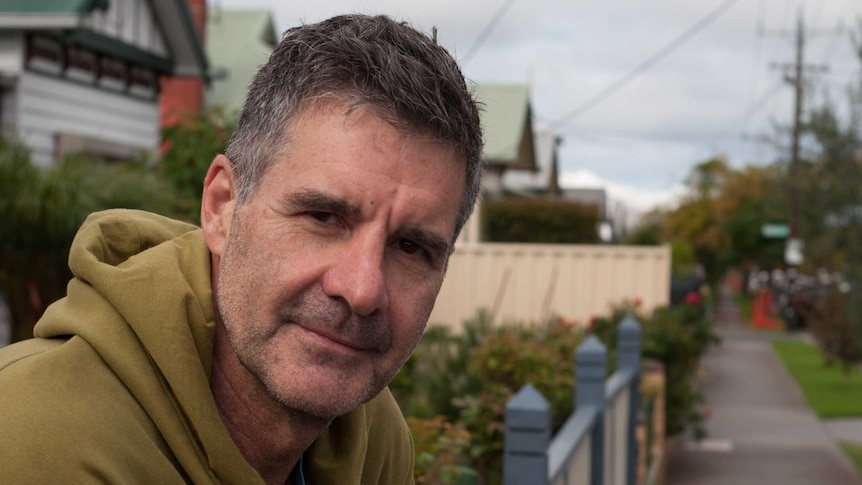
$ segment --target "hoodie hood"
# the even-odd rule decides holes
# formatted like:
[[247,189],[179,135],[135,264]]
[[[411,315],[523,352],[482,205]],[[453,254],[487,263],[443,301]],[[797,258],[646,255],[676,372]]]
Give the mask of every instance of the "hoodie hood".
[[50,338],[78,336],[93,348],[133,395],[151,418],[184,470],[194,482],[262,483],[258,475],[246,462],[223,426],[209,387],[213,336],[215,323],[210,276],[210,256],[201,230],[194,226],[149,213],[131,210],[111,210],[91,215],[83,224],[72,244],[69,261],[74,278],[68,285],[68,296],[51,306],[35,328],[35,337]]

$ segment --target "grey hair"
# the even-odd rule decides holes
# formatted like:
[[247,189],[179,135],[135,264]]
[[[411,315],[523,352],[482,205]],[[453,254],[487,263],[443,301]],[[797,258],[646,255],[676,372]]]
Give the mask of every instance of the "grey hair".
[[344,15],[313,24],[303,25],[287,30],[266,64],[256,74],[226,150],[236,177],[236,188],[239,201],[245,202],[258,187],[268,168],[289,149],[291,125],[303,111],[324,100],[344,102],[352,109],[361,106],[368,107],[405,134],[420,134],[456,150],[465,160],[465,185],[455,229],[456,237],[470,215],[481,189],[482,151],[483,144],[478,105],[456,62],[448,52],[425,34],[402,22],[397,22],[386,16]]

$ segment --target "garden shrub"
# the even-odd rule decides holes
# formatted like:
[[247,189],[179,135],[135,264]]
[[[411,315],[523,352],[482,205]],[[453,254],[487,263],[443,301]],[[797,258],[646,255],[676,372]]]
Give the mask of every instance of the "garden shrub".
[[[692,300],[689,304],[656,310],[652,315],[639,314],[637,303],[625,303],[612,308],[609,317],[594,318],[586,329],[577,328],[560,319],[541,325],[490,327],[485,313],[468,323],[463,334],[453,334],[444,327],[431,327],[415,353],[391,386],[405,414],[424,418],[431,422],[420,432],[437,436],[447,433],[442,423],[451,423],[451,430],[464,430],[469,436],[469,443],[464,454],[485,484],[500,483],[505,429],[505,404],[526,383],[532,383],[551,404],[553,430],[561,426],[572,411],[575,391],[574,356],[577,347],[590,332],[603,341],[608,351],[608,375],[616,368],[618,324],[628,315],[634,315],[642,324],[643,357],[661,361],[666,368],[666,432],[673,435],[690,428],[697,434],[702,432],[702,417],[696,408],[701,399],[695,380],[699,359],[709,344],[715,341],[703,302]],[[427,478],[446,463],[423,464],[423,473]]]
[[[704,301],[691,299],[688,303],[672,307],[661,307],[648,316],[637,314],[637,305],[623,304],[613,308],[609,317],[593,319],[590,330],[615,352],[618,325],[626,315],[632,314],[642,323],[642,346],[643,358],[652,358],[663,363],[666,375],[666,434],[671,436],[690,429],[696,436],[704,435],[703,418],[697,407],[704,400],[696,382],[699,360],[709,344],[719,342],[713,332]],[[609,364],[616,361],[609,353]]]
[[457,400],[461,396],[478,394],[484,385],[475,374],[466,372],[472,352],[480,342],[493,332],[489,315],[484,311],[479,311],[475,318],[465,322],[462,333],[456,334],[449,328],[444,326],[430,326],[426,331],[420,344],[394,379],[389,386],[405,415],[431,419],[436,416],[441,415],[451,422],[457,421],[461,410]]
[[142,209],[169,215],[176,215],[178,197],[172,184],[153,171],[144,161],[108,162],[90,156],[73,154],[44,169],[31,163],[29,150],[21,143],[0,141],[0,251],[0,293],[5,293],[12,317],[13,341],[32,337],[33,326],[48,305],[65,294],[66,285],[71,276],[67,263],[70,246],[79,226],[91,212],[116,207]]
[[531,198],[513,198],[502,200],[487,200],[483,202],[481,219],[486,240],[496,242],[541,243],[555,243],[560,244],[569,243],[594,244],[600,242],[597,226],[600,221],[597,207],[566,201]]
[[414,474],[417,485],[444,485],[477,482],[476,472],[471,468],[465,465],[467,461],[467,451],[470,444],[470,434],[459,425],[454,425],[448,422],[441,415],[431,419],[424,419],[412,417],[406,419],[414,439],[415,451],[415,463]]
[[163,153],[158,166],[160,173],[173,182],[182,198],[183,216],[194,223],[199,223],[200,215],[200,206],[205,175],[214,157],[224,151],[235,124],[235,117],[217,108],[211,108],[199,113],[191,114],[174,124],[164,128],[162,133],[163,145]]

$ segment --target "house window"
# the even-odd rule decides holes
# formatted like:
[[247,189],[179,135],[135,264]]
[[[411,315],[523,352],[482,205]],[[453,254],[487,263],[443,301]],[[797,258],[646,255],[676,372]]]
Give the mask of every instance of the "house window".
[[53,74],[61,74],[63,70],[64,54],[64,50],[62,44],[56,40],[47,36],[37,35],[32,35],[27,37],[25,58],[27,67],[31,69]]
[[66,50],[66,58],[65,75],[66,77],[84,82],[94,82],[98,73],[98,58],[94,52],[78,47],[68,47]]
[[101,87],[122,92],[126,91],[128,83],[128,69],[126,63],[111,57],[104,56],[99,58],[99,70],[98,83]]
[[148,98],[155,98],[158,92],[157,74],[152,70],[139,65],[132,65],[129,70],[129,83],[128,92],[133,95]]
[[108,78],[119,81],[125,84],[127,79],[128,71],[125,63],[114,58],[105,56],[100,58],[99,62],[100,74],[100,79]]
[[33,35],[28,38],[27,60],[29,61],[35,58],[39,58],[44,60],[53,61],[57,63],[61,62],[63,58],[63,49],[61,43],[49,37],[38,35]]
[[91,51],[76,47],[69,47],[67,51],[67,68],[75,68],[87,72],[91,72],[95,75],[97,68],[97,56]]

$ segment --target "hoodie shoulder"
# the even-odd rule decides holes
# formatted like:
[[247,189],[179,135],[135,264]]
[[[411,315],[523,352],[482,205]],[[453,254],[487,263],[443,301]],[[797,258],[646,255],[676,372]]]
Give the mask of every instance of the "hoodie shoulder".
[[[3,469],[4,483],[122,483],[133,477],[140,478],[142,483],[184,483],[183,476],[169,459],[169,450],[137,402],[83,339],[73,337],[68,339],[33,339],[15,344],[0,350],[0,436],[0,455],[12,465]],[[46,457],[51,457],[50,465],[46,466]]]

